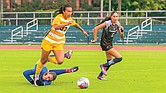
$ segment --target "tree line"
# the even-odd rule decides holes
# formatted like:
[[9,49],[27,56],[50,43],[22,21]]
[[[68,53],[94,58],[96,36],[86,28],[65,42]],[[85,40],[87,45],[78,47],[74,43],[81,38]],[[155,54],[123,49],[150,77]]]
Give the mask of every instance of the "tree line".
[[[55,3],[52,3],[51,0],[44,3],[40,3],[40,0],[34,0],[34,2],[27,2],[20,5],[15,4],[17,3],[13,3],[11,4],[12,8],[11,9],[7,9],[4,4],[4,12],[33,12],[43,10],[49,11],[50,10],[55,10],[62,6],[62,5],[66,4],[66,0],[54,0]],[[131,11],[148,10],[166,10],[166,0],[121,0],[121,10],[124,11]],[[85,3],[84,4],[80,4],[80,11],[100,11],[100,0],[96,1],[98,2],[93,2],[92,5],[89,5]],[[111,10],[113,11],[117,11],[118,9],[118,0],[111,0]],[[103,5],[104,4],[103,10],[106,11],[108,11],[109,7],[109,0],[102,0],[104,1]],[[72,1],[73,0],[69,0],[67,1],[71,1],[67,3],[73,6],[73,10],[75,10],[75,2],[72,2]]]

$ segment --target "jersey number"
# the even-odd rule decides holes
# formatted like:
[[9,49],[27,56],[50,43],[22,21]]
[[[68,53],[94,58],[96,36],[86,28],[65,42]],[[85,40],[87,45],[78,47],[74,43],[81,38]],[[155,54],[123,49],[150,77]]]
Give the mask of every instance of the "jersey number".
[[115,33],[112,33],[111,37],[114,37]]
[[64,28],[60,28],[60,30],[65,32],[66,30],[67,32],[67,27],[62,27]]

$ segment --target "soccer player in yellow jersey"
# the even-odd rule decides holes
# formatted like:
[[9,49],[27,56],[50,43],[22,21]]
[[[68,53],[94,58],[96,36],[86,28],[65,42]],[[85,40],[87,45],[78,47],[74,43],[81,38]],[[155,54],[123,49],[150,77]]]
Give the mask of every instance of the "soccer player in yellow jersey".
[[[69,5],[65,5],[59,9],[59,14],[54,18],[51,29],[50,30],[46,35],[43,40],[41,45],[42,51],[41,57],[39,61],[38,60],[35,74],[34,82],[35,86],[38,86],[38,83],[40,83],[39,76],[41,71],[44,66],[48,61],[52,62],[56,64],[62,64],[64,60],[64,51],[63,49],[66,38],[65,39],[65,34],[67,30],[68,30],[70,26],[74,26],[80,30],[82,31],[82,32],[85,36],[89,36],[84,29],[71,18],[72,14],[72,7]],[[55,58],[53,59],[49,57],[49,55],[52,50],[55,56]]]

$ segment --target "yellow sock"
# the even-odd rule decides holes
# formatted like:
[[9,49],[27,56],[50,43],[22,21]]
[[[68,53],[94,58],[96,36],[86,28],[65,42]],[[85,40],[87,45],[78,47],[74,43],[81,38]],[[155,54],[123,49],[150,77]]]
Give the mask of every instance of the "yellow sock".
[[55,64],[59,64],[58,63],[54,55],[53,57],[48,57],[48,61]]
[[35,76],[39,76],[41,71],[44,66],[44,64],[40,62],[40,59],[37,63],[36,72],[35,71]]

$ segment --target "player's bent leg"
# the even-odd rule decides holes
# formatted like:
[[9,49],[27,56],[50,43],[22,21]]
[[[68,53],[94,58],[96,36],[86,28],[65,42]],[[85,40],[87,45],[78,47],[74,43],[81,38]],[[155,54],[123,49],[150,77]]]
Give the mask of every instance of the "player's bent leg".
[[122,57],[118,58],[113,59],[114,62],[117,63],[122,61]]
[[38,79],[39,81],[39,76],[41,71],[44,66],[44,64],[39,60],[37,63],[37,65],[34,79],[34,84],[35,86],[39,86],[37,83]]
[[55,63],[53,64],[58,64],[57,60],[56,60],[55,56],[49,56],[48,58],[48,62]]
[[48,54],[49,56],[50,51],[46,51],[43,49],[42,48],[42,53],[41,58],[37,63],[35,75],[34,81],[34,85],[37,86],[38,86],[36,82],[38,79],[39,81],[39,76],[41,71],[48,59]]
[[62,50],[53,50],[55,56],[56,54],[56,57],[55,57],[57,61],[58,64],[62,64],[64,61],[64,51]]
[[[48,60],[48,62],[55,63],[53,64],[58,64],[58,63],[55,57],[57,57],[53,54],[51,55],[49,55]],[[71,50],[66,53],[64,55],[65,58],[70,59],[72,55],[73,51]]]

